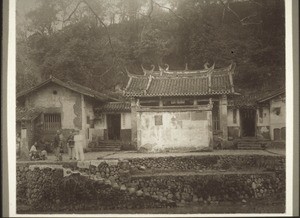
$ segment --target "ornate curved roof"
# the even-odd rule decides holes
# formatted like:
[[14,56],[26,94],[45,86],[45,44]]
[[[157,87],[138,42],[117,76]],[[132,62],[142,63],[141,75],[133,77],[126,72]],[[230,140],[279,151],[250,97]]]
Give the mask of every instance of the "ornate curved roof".
[[234,88],[232,76],[234,74],[235,64],[233,63],[226,68],[215,69],[213,64],[212,67],[200,70],[193,70],[172,71],[168,69],[164,69],[160,67],[160,71],[148,70],[144,70],[144,75],[136,75],[128,73],[129,79],[128,83],[124,91],[124,95],[128,97],[172,96],[186,96],[209,95],[229,94],[234,93]]

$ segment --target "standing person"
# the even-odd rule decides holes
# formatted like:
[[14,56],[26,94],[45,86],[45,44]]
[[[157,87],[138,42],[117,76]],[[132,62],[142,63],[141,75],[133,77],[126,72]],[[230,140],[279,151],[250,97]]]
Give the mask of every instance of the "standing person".
[[54,152],[56,157],[56,161],[58,161],[62,160],[61,152],[60,151],[62,148],[62,136],[60,130],[57,130],[57,132],[54,138]]
[[70,135],[67,140],[67,144],[69,157],[70,160],[74,159],[75,161],[75,147],[74,149],[75,145],[74,139],[75,131],[73,130],[71,130]]
[[84,159],[84,153],[82,143],[83,143],[82,136],[83,135],[77,134],[74,136],[75,146],[75,155],[77,160],[83,161]]
[[20,157],[21,147],[20,149],[21,145],[21,140],[20,135],[21,134],[17,133],[16,142],[17,156],[18,159]]

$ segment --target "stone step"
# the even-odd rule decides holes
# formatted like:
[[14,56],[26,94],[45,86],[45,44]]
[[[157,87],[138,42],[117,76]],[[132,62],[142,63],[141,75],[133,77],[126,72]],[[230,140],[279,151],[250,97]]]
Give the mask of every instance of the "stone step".
[[264,149],[261,144],[251,144],[241,143],[243,144],[238,144],[237,148],[239,149],[250,150],[257,150]]
[[119,151],[121,150],[121,146],[114,146],[108,145],[110,146],[97,146],[91,149],[93,151]]

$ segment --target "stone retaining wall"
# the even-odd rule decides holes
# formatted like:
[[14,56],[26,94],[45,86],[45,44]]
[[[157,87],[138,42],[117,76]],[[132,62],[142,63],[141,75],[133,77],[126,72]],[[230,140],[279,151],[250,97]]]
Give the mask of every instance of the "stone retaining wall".
[[[276,192],[285,196],[285,157],[279,156],[248,155],[244,156],[231,155],[225,156],[216,156],[209,155],[205,156],[145,158],[139,158],[124,160],[99,160],[79,162],[58,162],[54,163],[30,162],[17,164],[17,204],[29,206],[36,211],[57,211],[61,210],[72,211],[98,209],[147,208],[158,207],[171,207],[190,202],[209,203],[223,201],[246,201],[251,198],[261,198],[273,196]],[[178,172],[187,173],[183,175]]]
[[68,211],[73,212],[85,210],[90,210],[136,208],[171,207],[176,205],[166,201],[161,201],[148,196],[140,195],[132,189],[126,189],[126,187],[117,185],[109,180],[97,179],[84,174],[76,173],[66,176],[63,168],[55,168],[41,167],[43,168],[37,167],[30,169],[26,167],[18,170],[17,174],[18,178],[17,191],[17,205],[25,205],[29,207],[29,211],[42,211]]
[[147,196],[152,196],[158,199],[166,199],[174,201],[178,204],[179,203],[195,202],[204,203],[217,203],[221,201],[243,201],[245,202],[252,198],[260,199],[261,198],[274,196],[277,193],[281,193],[284,199],[285,187],[285,175],[282,173],[277,174],[273,173],[241,173],[227,174],[219,173],[221,174],[204,175],[169,176],[157,176],[153,175],[148,177],[143,177],[143,176],[132,178],[130,185],[138,190],[140,190]]
[[193,156],[171,157],[145,158],[136,158],[128,160],[133,167],[143,166],[147,169],[160,170],[218,170],[222,169],[227,170],[240,170],[259,169],[272,171],[285,169],[285,156],[255,155],[223,155],[225,156],[217,155],[207,155],[205,156]]

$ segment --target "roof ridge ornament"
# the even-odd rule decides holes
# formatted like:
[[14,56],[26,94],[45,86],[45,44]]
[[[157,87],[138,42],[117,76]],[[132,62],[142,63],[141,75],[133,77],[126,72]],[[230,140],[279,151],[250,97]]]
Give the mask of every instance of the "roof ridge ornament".
[[204,64],[204,69],[209,69],[208,65],[210,64],[207,62]]
[[168,71],[169,69],[169,65],[167,64],[165,64],[166,68],[165,70]]
[[150,70],[145,69],[141,63],[141,67],[144,73],[144,75],[147,75],[147,73],[153,73],[155,68],[155,65],[151,64],[152,69]]
[[160,76],[162,76],[162,74],[165,70],[159,65]]

